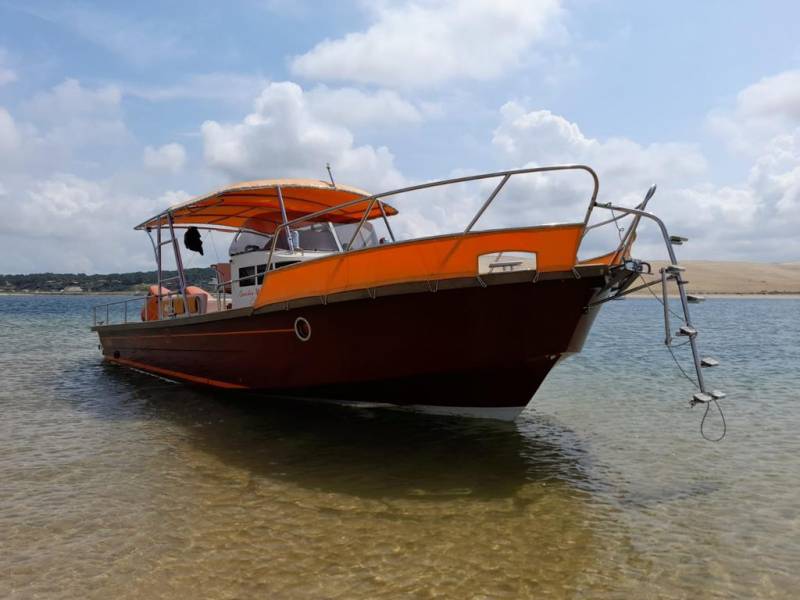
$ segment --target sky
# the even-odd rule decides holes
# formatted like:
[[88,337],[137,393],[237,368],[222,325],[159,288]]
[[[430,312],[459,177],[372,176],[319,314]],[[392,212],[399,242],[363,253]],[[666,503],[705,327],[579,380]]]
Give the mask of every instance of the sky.
[[[682,259],[800,262],[800,2],[533,0],[389,0],[326,2],[292,0],[88,2],[0,1],[0,273],[55,272],[98,273],[153,269],[152,249],[145,235],[132,227],[167,206],[235,181],[279,177],[325,178],[329,162],[337,181],[375,192],[453,176],[537,165],[584,162],[601,176],[600,201],[634,205],[654,182],[659,188],[649,208],[666,220],[671,232],[691,238],[679,251]],[[484,219],[486,227],[582,220],[590,189],[585,176],[527,176],[499,196]],[[482,184],[396,200],[401,238],[463,229],[492,186]],[[665,257],[653,228],[643,228],[634,253],[643,258]],[[585,250],[598,252],[609,240],[598,236]],[[225,240],[216,241],[214,252],[225,255]]]

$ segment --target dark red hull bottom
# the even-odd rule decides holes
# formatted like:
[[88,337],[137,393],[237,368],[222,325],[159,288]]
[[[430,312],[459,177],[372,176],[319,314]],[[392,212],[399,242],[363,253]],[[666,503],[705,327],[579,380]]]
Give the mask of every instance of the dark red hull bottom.
[[[597,310],[586,310],[585,306],[607,286],[603,275],[575,277],[571,274],[559,279],[474,286],[364,298],[271,312],[173,320],[97,327],[105,359],[149,371],[171,378],[220,387],[258,390],[278,395],[350,401],[443,407],[525,407],[560,356],[580,350]],[[310,339],[301,342],[295,331],[295,320],[302,316],[310,326]]]

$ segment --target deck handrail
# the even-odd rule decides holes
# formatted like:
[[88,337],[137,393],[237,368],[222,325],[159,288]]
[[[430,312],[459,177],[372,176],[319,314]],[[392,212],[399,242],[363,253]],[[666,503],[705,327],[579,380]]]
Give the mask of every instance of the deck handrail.
[[[147,301],[151,298],[158,298],[163,299],[178,296],[183,296],[182,292],[175,290],[171,290],[167,292],[159,294],[147,294],[126,299],[94,305],[92,306],[93,316],[93,326],[98,326],[97,317],[97,313],[98,309],[105,309],[106,313],[106,317],[105,321],[101,321],[100,325],[110,325],[110,307],[118,305],[124,305],[124,310],[122,322],[124,324],[128,323],[128,304],[134,302],[139,302],[144,301],[145,318],[144,321],[148,321],[150,307]],[[186,316],[191,316],[187,305],[184,314]],[[160,315],[158,320],[162,320]]]
[[[569,164],[508,170],[453,178],[409,186],[356,199],[317,211],[280,224],[275,229],[269,254],[266,264],[271,264],[280,232],[297,224],[323,216],[337,210],[368,202],[367,207],[347,246],[342,252],[351,252],[353,244],[372,211],[376,202],[382,207],[381,199],[420,190],[473,181],[502,178],[501,182],[496,186],[478,210],[462,234],[467,235],[512,176],[536,173],[579,170],[587,172],[593,179],[593,189],[583,222],[584,228],[587,226],[599,192],[599,179],[595,171],[590,166],[579,164]],[[266,269],[262,284],[262,289],[266,282],[270,269]]]

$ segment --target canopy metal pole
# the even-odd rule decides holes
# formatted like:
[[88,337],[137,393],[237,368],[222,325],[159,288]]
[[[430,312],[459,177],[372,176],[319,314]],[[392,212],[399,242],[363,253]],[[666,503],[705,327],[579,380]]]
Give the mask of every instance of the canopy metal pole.
[[176,266],[178,273],[178,280],[180,288],[180,294],[182,295],[184,302],[184,314],[189,317],[189,305],[186,293],[186,282],[180,250],[178,242],[175,236],[173,225],[173,216],[170,211],[167,216],[175,256]]
[[[160,246],[157,246],[155,241],[153,240],[152,231],[149,227],[146,230],[149,239],[153,247],[155,260],[157,265],[159,264],[159,250]],[[149,317],[149,303],[145,300],[144,311],[144,320],[146,321],[150,320]],[[157,276],[160,281],[160,272]]]
[[368,219],[373,207],[374,203],[379,200],[373,196],[369,202],[366,210],[350,240],[348,243],[345,251],[349,252],[352,248],[355,241],[357,237],[365,223]]
[[157,308],[158,312],[157,316],[157,320],[161,320],[164,313],[163,312],[161,292],[162,288],[162,236],[161,219],[160,216],[156,226],[157,228],[157,254],[156,258],[157,264]]
[[386,213],[382,202],[378,200],[378,205],[384,222],[387,228],[389,234],[391,238],[392,242],[395,242],[396,240],[391,227],[389,223],[388,218]]
[[280,186],[276,186],[283,223],[286,227],[285,229],[289,251],[293,253],[294,251],[294,247],[290,228],[288,225],[288,220],[281,188]]

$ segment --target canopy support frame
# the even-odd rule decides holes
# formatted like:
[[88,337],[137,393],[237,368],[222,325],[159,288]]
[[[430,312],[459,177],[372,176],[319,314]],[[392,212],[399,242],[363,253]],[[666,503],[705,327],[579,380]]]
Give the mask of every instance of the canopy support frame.
[[[186,290],[186,281],[182,258],[179,244],[175,235],[174,228],[174,221],[172,212],[167,212],[168,225],[175,257],[176,267],[178,276],[179,292],[183,299],[184,305],[184,314],[189,316],[189,305]],[[159,298],[161,295],[161,290],[159,286]]]
[[292,238],[292,233],[288,223],[288,220],[285,205],[281,188],[281,186],[277,186],[276,189],[283,222],[285,229],[288,247],[290,252],[294,253],[294,246]]

